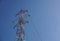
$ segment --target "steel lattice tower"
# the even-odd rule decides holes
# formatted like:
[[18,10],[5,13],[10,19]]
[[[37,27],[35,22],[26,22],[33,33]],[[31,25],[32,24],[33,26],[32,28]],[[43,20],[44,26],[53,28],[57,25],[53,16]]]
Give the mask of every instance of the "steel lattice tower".
[[25,41],[25,36],[24,25],[26,23],[28,23],[28,21],[25,21],[24,18],[24,14],[29,11],[25,10],[22,10],[22,8],[18,14],[16,14],[18,17],[17,29],[15,30],[17,30],[16,33],[16,41]]

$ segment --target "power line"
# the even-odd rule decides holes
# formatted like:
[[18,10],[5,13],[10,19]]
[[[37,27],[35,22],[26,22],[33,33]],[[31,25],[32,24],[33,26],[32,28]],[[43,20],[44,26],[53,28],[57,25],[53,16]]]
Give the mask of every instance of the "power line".
[[32,20],[32,18],[30,19],[34,29],[36,30],[34,31],[38,34],[38,38],[39,36],[41,41],[42,41],[41,36],[40,38],[40,34],[37,29],[35,25]]

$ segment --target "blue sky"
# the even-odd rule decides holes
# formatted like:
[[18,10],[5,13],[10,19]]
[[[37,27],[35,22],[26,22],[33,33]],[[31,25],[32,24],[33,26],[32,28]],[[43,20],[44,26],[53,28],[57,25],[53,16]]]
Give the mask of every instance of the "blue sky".
[[21,9],[25,9],[29,11],[30,12],[26,13],[31,15],[31,17],[27,18],[24,19],[29,20],[29,23],[24,25],[25,27],[26,37],[26,41],[41,41],[42,38],[42,41],[60,41],[60,0],[1,0],[0,3],[0,41],[14,41],[16,37],[16,33],[15,35],[16,30],[13,29],[14,24],[11,22],[16,19],[15,14],[17,14],[20,10]]

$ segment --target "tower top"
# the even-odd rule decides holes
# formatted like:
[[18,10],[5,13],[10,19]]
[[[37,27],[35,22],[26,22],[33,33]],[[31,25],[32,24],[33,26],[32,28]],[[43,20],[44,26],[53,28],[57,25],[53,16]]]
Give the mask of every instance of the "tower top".
[[28,10],[24,10],[22,9],[21,8],[20,13],[23,14],[26,12],[28,12]]
[[17,16],[22,14],[26,14],[24,13],[28,12],[28,10],[24,10],[22,9],[15,15]]

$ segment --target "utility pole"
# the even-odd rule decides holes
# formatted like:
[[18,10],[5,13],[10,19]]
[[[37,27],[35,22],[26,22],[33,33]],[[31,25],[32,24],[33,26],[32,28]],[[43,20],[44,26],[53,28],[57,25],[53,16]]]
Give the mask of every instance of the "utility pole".
[[[27,10],[23,10],[21,9],[19,13],[15,15],[18,16],[18,23],[16,24],[17,26],[16,31],[17,29],[16,34],[16,41],[25,41],[25,36],[24,25],[26,23],[27,23],[29,22],[24,20],[24,15],[27,14],[25,13],[29,11]],[[15,27],[16,27],[16,26],[15,25]]]

